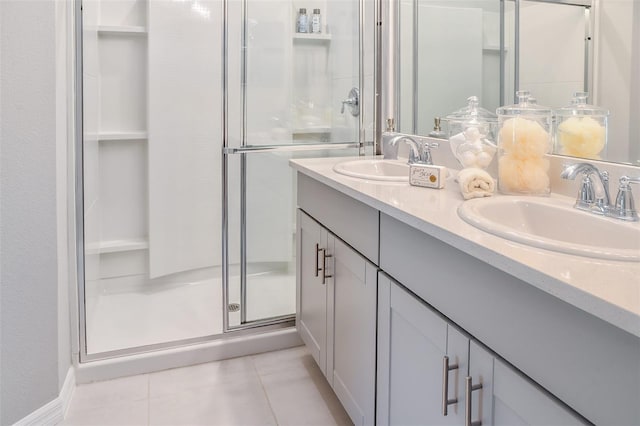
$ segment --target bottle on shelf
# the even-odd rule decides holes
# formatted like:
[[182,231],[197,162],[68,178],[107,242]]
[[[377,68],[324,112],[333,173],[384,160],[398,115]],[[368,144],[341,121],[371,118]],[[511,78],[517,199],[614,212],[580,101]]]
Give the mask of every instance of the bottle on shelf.
[[309,22],[308,17],[306,12],[306,8],[300,8],[299,11],[296,24],[296,32],[301,33],[308,33],[309,31]]
[[317,34],[322,32],[321,18],[320,9],[315,9],[314,8],[313,13],[311,21],[311,32]]
[[395,122],[394,118],[387,118],[387,127],[385,131],[388,132],[395,132]]

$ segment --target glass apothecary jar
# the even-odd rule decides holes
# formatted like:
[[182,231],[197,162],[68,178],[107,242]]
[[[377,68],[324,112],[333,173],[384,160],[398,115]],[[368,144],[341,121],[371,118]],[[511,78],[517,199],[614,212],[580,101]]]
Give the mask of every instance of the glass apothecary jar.
[[501,193],[508,194],[546,195],[550,194],[549,161],[547,154],[551,152],[552,109],[529,102],[530,93],[526,91],[520,91],[516,93],[518,99],[516,104],[498,108],[498,188]]
[[609,110],[587,104],[588,92],[576,92],[570,105],[555,111],[556,120],[555,133],[555,152],[559,154],[590,159],[600,159],[606,155]]
[[464,168],[473,167],[485,169],[489,166],[497,150],[496,140],[497,116],[493,113],[479,106],[479,101],[476,96],[472,96],[467,99],[469,105],[446,116],[448,123],[448,137],[452,153]]

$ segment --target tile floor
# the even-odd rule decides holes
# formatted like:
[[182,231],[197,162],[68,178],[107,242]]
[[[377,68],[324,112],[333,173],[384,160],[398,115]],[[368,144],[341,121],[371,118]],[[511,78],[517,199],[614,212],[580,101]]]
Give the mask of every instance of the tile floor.
[[240,425],[244,426],[273,425],[351,425],[350,420],[309,353],[304,346],[290,349],[147,374],[77,386],[63,425]]

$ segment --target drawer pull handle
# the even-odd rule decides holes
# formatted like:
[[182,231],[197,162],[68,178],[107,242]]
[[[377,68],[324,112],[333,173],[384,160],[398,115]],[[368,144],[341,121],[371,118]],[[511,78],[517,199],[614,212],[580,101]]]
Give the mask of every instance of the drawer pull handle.
[[458,364],[449,364],[449,357],[444,355],[443,362],[443,375],[442,398],[442,412],[443,416],[448,416],[448,406],[454,404],[458,402],[458,398],[448,399],[449,371],[458,369]]
[[327,254],[327,250],[325,249],[321,249],[323,254],[322,266],[323,268],[322,285],[326,284],[326,279],[331,277],[332,279],[333,275],[327,275],[326,272],[326,259],[329,258],[333,257],[333,255]]
[[319,256],[318,258],[319,253],[321,250],[318,243],[316,243],[315,247],[316,251],[315,258],[315,277],[319,277],[319,272],[323,269],[319,267]]
[[471,376],[467,376],[465,379],[465,426],[481,426],[483,422],[479,421],[472,421],[472,392],[478,390],[482,389],[482,384],[477,384],[473,385]]

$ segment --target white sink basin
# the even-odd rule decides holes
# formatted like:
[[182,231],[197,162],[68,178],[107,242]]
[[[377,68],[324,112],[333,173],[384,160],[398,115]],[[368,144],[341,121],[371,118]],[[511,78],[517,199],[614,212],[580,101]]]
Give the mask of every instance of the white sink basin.
[[409,167],[405,161],[399,160],[390,160],[378,159],[360,160],[355,160],[338,163],[332,168],[336,172],[348,176],[364,179],[391,182],[408,182],[409,171]]
[[529,197],[505,197],[500,197],[468,200],[458,208],[458,215],[468,223],[482,230],[507,239],[537,247],[572,254],[604,259],[632,261],[640,261],[640,223],[628,223],[574,209],[570,199]]

